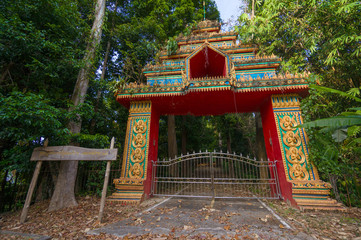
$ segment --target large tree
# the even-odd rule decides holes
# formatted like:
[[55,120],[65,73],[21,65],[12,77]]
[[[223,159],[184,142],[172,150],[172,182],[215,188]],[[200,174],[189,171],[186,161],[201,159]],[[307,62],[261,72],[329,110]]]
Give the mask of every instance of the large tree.
[[[1,118],[0,123],[1,130],[0,137],[0,153],[1,169],[7,171],[13,171],[20,184],[23,180],[17,176],[26,177],[26,173],[31,171],[34,167],[28,161],[33,148],[42,144],[44,138],[48,138],[51,144],[66,144],[70,138],[66,127],[69,115],[65,110],[75,82],[77,73],[81,64],[81,60],[86,44],[84,36],[89,30],[88,20],[90,0],[77,3],[73,1],[56,0],[52,1],[18,0],[12,1],[5,0],[0,2],[0,94],[1,98],[0,111]],[[5,178],[1,186],[5,186],[7,174]],[[1,191],[6,190],[2,187]]]
[[[101,38],[105,12],[106,0],[98,0],[95,5],[94,20],[83,59],[83,67],[79,70],[78,76],[71,99],[72,104],[70,111],[81,104],[84,103],[89,85],[89,80],[95,67],[94,66],[97,48],[98,48]],[[60,165],[59,173],[52,198],[50,203],[49,210],[50,211],[77,205],[74,192],[78,165],[78,161],[62,161]],[[81,129],[81,118],[80,116],[75,119],[70,121],[68,126],[71,133],[80,133]]]

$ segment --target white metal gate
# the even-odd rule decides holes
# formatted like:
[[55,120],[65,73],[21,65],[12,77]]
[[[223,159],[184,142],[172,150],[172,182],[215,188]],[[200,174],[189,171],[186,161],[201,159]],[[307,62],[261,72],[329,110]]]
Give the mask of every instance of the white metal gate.
[[181,156],[174,159],[153,161],[152,190],[152,195],[167,196],[196,197],[229,198],[262,198],[277,199],[281,197],[276,166],[276,162],[262,162],[240,155],[218,152],[201,152]]

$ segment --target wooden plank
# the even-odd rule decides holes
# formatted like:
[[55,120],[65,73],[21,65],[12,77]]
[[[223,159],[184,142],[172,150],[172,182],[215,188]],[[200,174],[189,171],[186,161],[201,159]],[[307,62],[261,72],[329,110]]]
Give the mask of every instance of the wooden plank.
[[[104,182],[103,187],[101,200],[99,213],[98,220],[101,224],[102,223],[102,219],[104,212],[104,208],[106,197],[107,190],[109,179],[111,163],[111,161],[107,161],[107,164],[106,169]],[[114,148],[114,143],[115,141],[114,136],[111,140],[110,150]]]
[[21,215],[20,219],[20,223],[24,223],[26,219],[28,211],[31,201],[32,196],[34,191],[40,170],[41,169],[42,161],[38,161],[32,178],[29,188],[26,198],[26,199]]
[[117,156],[118,149],[98,149],[84,148],[72,146],[53,146],[49,147],[41,147],[35,148],[31,157],[30,161],[71,161],[75,160],[80,161],[115,161]]

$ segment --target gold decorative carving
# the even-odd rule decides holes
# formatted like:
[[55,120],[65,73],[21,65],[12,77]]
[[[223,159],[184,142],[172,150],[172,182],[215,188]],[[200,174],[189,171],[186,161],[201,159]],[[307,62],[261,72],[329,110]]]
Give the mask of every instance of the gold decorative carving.
[[[296,180],[302,181],[309,180],[310,176],[309,169],[307,169],[308,162],[306,153],[304,151],[305,147],[301,133],[301,129],[294,128],[299,124],[296,118],[299,111],[299,100],[297,95],[276,95],[272,97],[272,104],[276,112],[275,115],[276,119],[279,119],[278,127],[278,131],[280,142],[283,146],[281,150],[284,160],[285,167],[285,171],[288,173],[289,179],[293,181]],[[289,108],[292,108],[292,112],[289,112]],[[287,108],[286,113],[284,108]]]
[[285,135],[284,133],[283,140],[283,142],[286,146],[291,147],[296,147],[301,145],[301,140],[298,129],[296,132],[296,133],[292,131],[287,131]]
[[145,136],[141,134],[139,134],[133,137],[134,138],[132,142],[133,147],[137,148],[141,148],[145,146],[146,142]]
[[294,118],[287,115],[285,115],[280,121],[280,127],[285,131],[289,131],[293,130],[294,127],[297,126],[297,122],[294,119]]
[[282,107],[299,107],[300,105],[300,103],[297,95],[293,94],[288,94],[290,95],[274,95],[272,98],[272,103],[273,107],[277,107],[275,108]]
[[138,179],[143,177],[144,173],[143,166],[144,168],[144,163],[142,164],[136,163],[130,167],[129,172],[129,176],[132,178],[138,178]]
[[131,161],[135,163],[139,163],[143,161],[145,156],[145,155],[144,151],[140,148],[137,148],[132,152],[131,157]]
[[309,176],[309,174],[305,167],[305,165],[301,166],[301,164],[293,164],[290,168],[289,173],[290,171],[290,176],[292,179],[301,180],[308,180]]
[[286,149],[286,156],[288,160],[291,164],[304,164],[306,159],[304,154],[303,153],[301,148],[297,149],[296,147],[291,147],[290,149]]
[[135,129],[133,129],[135,133],[140,134],[141,134],[145,133],[147,129],[146,122],[143,120],[139,120],[139,121],[135,123],[134,128]]

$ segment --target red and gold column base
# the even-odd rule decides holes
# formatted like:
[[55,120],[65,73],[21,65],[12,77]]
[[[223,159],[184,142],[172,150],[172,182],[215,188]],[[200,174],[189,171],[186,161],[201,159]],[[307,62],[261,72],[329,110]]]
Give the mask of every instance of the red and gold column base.
[[113,182],[115,185],[116,190],[109,198],[109,200],[114,201],[118,201],[128,205],[135,205],[140,204],[144,197],[144,180],[142,179],[130,178],[120,178],[118,179],[114,179]]
[[272,95],[271,99],[274,118],[277,132],[278,143],[280,148],[276,156],[281,159],[283,167],[280,172],[284,172],[286,181],[292,183],[292,198],[300,209],[327,210],[343,210],[342,205],[335,200],[330,199],[330,193],[331,185],[320,180],[317,169],[312,163],[309,158],[309,151],[307,135],[305,129],[296,127],[304,123],[303,122],[300,105],[300,100],[297,94],[288,94],[284,95]]
[[302,210],[329,210],[344,211],[346,210],[341,203],[339,203],[335,200],[330,198],[330,192],[331,186],[329,183],[318,180],[299,181],[293,180],[295,181],[291,181],[292,185],[292,197],[296,202],[298,207]]

